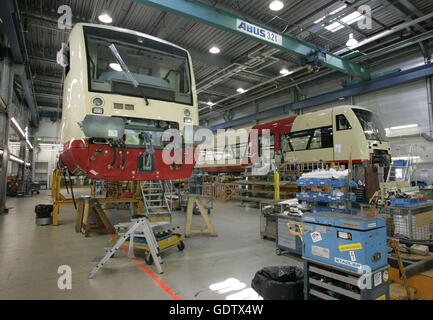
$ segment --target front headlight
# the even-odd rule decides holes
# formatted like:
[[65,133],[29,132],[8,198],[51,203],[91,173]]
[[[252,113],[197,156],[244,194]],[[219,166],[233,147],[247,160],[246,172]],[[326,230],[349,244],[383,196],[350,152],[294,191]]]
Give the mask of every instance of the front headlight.
[[93,101],[92,101],[95,106],[99,107],[103,105],[103,101],[102,99],[97,97],[98,98],[94,98]]
[[184,109],[184,115],[187,117],[191,116],[189,115],[191,114],[189,109]]
[[184,123],[192,123],[192,118],[186,117],[184,119]]

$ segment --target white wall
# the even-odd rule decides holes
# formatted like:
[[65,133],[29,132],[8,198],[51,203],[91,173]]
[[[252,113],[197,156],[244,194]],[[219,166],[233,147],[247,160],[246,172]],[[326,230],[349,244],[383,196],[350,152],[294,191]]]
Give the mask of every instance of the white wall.
[[47,181],[49,181],[49,177],[54,170],[56,166],[58,158],[59,152],[58,148],[53,148],[50,150],[45,147],[39,147],[39,143],[57,143],[59,135],[60,121],[54,122],[47,118],[41,118],[40,121],[39,128],[34,131],[35,143],[34,158],[34,162],[48,162],[48,174]]
[[45,138],[49,141],[56,141],[58,138],[60,130],[60,119],[58,122],[54,122],[47,118],[41,118],[40,121],[39,127],[38,129],[34,131],[34,134],[35,138]]

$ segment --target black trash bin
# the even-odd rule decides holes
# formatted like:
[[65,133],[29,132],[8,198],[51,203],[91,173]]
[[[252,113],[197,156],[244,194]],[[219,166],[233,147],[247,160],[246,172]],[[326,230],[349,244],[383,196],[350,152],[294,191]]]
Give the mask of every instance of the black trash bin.
[[40,226],[47,225],[51,225],[52,223],[52,219],[53,205],[48,205],[40,204],[36,206],[35,205],[36,220],[35,218],[36,225]]
[[304,280],[303,270],[295,266],[275,266],[273,267],[266,267],[258,271],[255,275],[250,286],[265,300],[304,300],[303,294]]

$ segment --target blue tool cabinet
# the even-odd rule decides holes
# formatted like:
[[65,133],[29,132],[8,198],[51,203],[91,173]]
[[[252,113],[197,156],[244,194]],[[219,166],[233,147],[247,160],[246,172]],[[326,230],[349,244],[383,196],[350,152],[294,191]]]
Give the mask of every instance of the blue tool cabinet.
[[[288,227],[288,222],[297,223],[301,223],[301,217],[291,216],[287,216],[277,215],[276,232],[276,242],[277,252],[286,252],[294,254],[302,255],[302,241],[300,237],[296,235],[291,233]],[[294,230],[300,233],[300,228],[293,225]]]
[[304,215],[302,219],[304,228],[303,241],[303,256],[311,259],[341,267],[357,272],[365,266],[373,270],[380,268],[387,265],[386,221],[382,219],[355,216],[333,213],[309,213]]
[[[345,214],[325,213],[305,213],[302,218],[303,226],[303,236],[302,255],[304,260],[305,298],[308,299],[312,297],[323,299],[354,299],[358,300],[369,299],[389,299],[389,280],[387,254],[386,229],[385,220],[381,219],[355,216]],[[365,286],[357,286],[360,278],[365,282]]]

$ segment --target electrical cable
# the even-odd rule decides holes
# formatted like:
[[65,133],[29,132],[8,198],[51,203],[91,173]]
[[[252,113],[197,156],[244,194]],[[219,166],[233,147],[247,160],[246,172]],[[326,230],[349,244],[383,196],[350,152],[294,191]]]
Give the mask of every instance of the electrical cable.
[[123,171],[125,164],[126,157],[125,153],[125,149],[126,147],[125,143],[120,142],[120,143],[122,150],[122,158],[121,167],[120,167]]
[[111,141],[109,145],[113,150],[113,159],[112,163],[107,167],[112,168],[113,168],[115,163],[116,163],[117,157],[117,151],[115,142]]
[[71,193],[74,206],[77,211],[77,207],[74,195],[73,189],[73,185],[71,177],[69,173],[69,171],[67,171],[68,173],[68,175],[70,183]]

